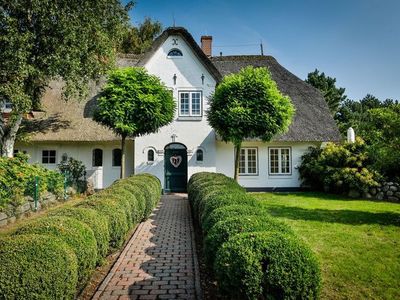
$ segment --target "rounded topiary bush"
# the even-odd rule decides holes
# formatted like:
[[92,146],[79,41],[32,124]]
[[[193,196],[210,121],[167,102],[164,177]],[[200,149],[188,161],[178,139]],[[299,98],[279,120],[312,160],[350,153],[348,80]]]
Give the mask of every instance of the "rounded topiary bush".
[[116,204],[125,212],[128,225],[129,229],[133,226],[134,222],[133,217],[134,208],[132,206],[133,203],[129,201],[130,194],[127,190],[123,189],[117,191],[112,187],[108,188],[110,189],[106,189],[97,194],[92,197],[94,201],[105,201],[112,202]]
[[285,224],[273,219],[267,215],[262,216],[259,215],[255,216],[237,216],[226,219],[215,224],[209,231],[204,240],[204,248],[206,260],[209,265],[212,265],[216,254],[220,246],[238,233],[263,231],[268,232],[277,232],[293,234],[293,231]]
[[78,220],[84,223],[90,227],[93,231],[97,243],[98,263],[101,263],[108,253],[110,237],[107,218],[99,214],[99,213],[92,209],[80,207],[67,207],[53,210],[48,213],[49,216],[64,216],[73,218]]
[[207,197],[203,201],[199,207],[200,224],[202,224],[207,217],[216,209],[222,207],[237,204],[255,206],[257,205],[257,201],[249,195],[240,191],[232,191],[228,188],[212,194]]
[[216,209],[211,212],[203,221],[201,225],[203,234],[207,234],[211,227],[218,222],[226,219],[232,217],[239,216],[260,215],[264,215],[268,213],[258,206],[254,206],[238,204],[233,205],[225,206]]
[[145,218],[146,220],[153,210],[154,206],[155,198],[154,200],[154,195],[151,190],[151,187],[147,184],[141,179],[140,178],[135,176],[136,177],[131,178],[129,183],[137,189],[142,195],[145,201],[144,220]]
[[321,277],[318,262],[311,250],[293,235],[274,232],[255,232],[238,234],[222,245],[217,253],[214,267],[219,286],[224,294],[238,298],[257,299],[261,297],[269,299],[317,299],[320,291]]
[[123,181],[120,182],[118,182],[112,186],[110,193],[118,194],[119,195],[125,197],[126,200],[130,203],[131,213],[131,217],[133,224],[136,224],[140,222],[143,218],[144,205],[141,205],[134,192],[131,190],[135,188],[130,183]]
[[97,243],[92,229],[87,225],[73,218],[54,216],[52,217],[47,217],[39,218],[20,227],[15,231],[14,236],[17,240],[17,236],[23,234],[32,234],[49,235],[58,238],[67,244],[74,252],[76,256],[78,264],[78,282],[81,288],[83,287],[96,265],[97,259]]
[[64,242],[54,237],[45,235],[18,235],[20,236],[5,237],[0,239],[0,299],[73,299],[76,292],[77,278],[77,259],[73,250]]
[[76,207],[83,207],[90,208],[96,211],[101,215],[107,218],[110,238],[110,246],[113,248],[119,248],[123,244],[126,233],[129,231],[127,216],[123,208],[114,201],[110,201],[102,199],[96,199],[93,197],[89,197],[88,200],[79,203]]

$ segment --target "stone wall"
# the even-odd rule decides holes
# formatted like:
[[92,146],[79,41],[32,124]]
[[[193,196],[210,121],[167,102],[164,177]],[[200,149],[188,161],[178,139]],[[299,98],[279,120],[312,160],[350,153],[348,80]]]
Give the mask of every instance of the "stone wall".
[[369,192],[364,196],[367,198],[371,198],[373,199],[387,201],[400,203],[400,184],[391,182],[386,182],[382,184],[380,185],[382,186],[375,188],[370,188]]
[[25,197],[25,201],[21,204],[17,206],[10,204],[6,207],[0,212],[0,227],[3,226],[14,223],[16,220],[21,219],[28,216],[37,211],[45,209],[50,206],[64,200],[62,199],[57,199],[56,196],[50,193],[46,192],[42,196],[40,200],[39,200],[37,204],[38,206],[36,211],[35,206],[34,199],[31,197]]

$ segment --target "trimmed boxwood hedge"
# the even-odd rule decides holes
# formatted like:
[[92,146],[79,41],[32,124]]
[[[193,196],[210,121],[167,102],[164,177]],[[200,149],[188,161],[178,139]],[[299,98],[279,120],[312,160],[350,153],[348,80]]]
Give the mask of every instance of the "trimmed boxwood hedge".
[[63,241],[73,250],[76,255],[78,264],[78,283],[80,284],[85,283],[89,276],[90,276],[96,265],[97,259],[97,243],[92,229],[84,223],[72,218],[66,217],[52,216],[54,217],[47,217],[39,218],[19,227],[13,235],[30,234],[40,234],[53,236]]
[[[118,181],[108,188],[78,203],[72,207],[61,207],[49,212],[47,216],[40,217],[18,227],[10,238],[3,239],[0,243],[0,293],[0,299],[73,299],[77,292],[84,287],[90,274],[98,263],[112,250],[121,246],[129,230],[151,212],[157,204],[161,195],[161,184],[157,178],[148,174],[140,174]],[[12,255],[23,251],[27,252],[25,256]],[[44,248],[38,247],[43,239],[48,243],[42,243]],[[32,249],[26,240],[32,240]],[[8,267],[12,276],[8,276]],[[38,256],[36,252],[44,253]],[[59,257],[64,259],[59,262]]]
[[47,214],[50,216],[64,216],[73,218],[84,223],[90,227],[93,231],[94,235],[96,239],[97,247],[97,256],[98,264],[101,263],[108,252],[110,238],[108,225],[107,218],[99,214],[99,213],[92,209],[80,207],[63,207],[51,211]]
[[126,233],[129,231],[129,227],[126,213],[124,209],[115,201],[105,199],[97,198],[92,196],[86,200],[76,205],[76,207],[81,207],[88,208],[92,209],[96,211],[107,218],[110,238],[110,247],[114,249],[119,248],[123,244],[125,237]]
[[273,231],[262,232],[244,233],[236,235],[223,244],[217,253],[215,263],[216,276],[222,290],[225,294],[240,298],[259,299],[261,295],[267,299],[317,299],[319,294],[321,281],[319,266],[315,257],[308,247],[292,234],[285,234]]
[[240,216],[261,216],[266,214],[265,210],[262,209],[256,206],[237,204],[232,205],[223,206],[214,210],[206,217],[204,219],[201,225],[204,233],[205,234],[217,223],[231,217]]
[[228,218],[215,224],[204,238],[204,243],[205,255],[207,262],[211,265],[213,264],[216,252],[223,243],[227,241],[233,236],[240,233],[264,231],[270,232],[271,231],[293,234],[293,231],[287,225],[277,221],[268,215],[261,216],[257,215],[255,216],[237,216]]
[[0,239],[0,299],[73,299],[76,292],[77,278],[77,259],[73,250],[65,243],[59,239],[52,236],[42,235],[19,235],[21,236],[4,237]]
[[222,174],[208,173],[202,173],[194,174],[189,181],[188,194],[193,216],[202,231],[205,257],[209,267],[214,271],[222,294],[233,299],[262,299],[266,298],[279,299],[313,299],[318,298],[321,281],[321,277],[318,263],[314,255],[308,247],[298,239],[290,228],[272,217],[264,210],[258,204],[238,183]]

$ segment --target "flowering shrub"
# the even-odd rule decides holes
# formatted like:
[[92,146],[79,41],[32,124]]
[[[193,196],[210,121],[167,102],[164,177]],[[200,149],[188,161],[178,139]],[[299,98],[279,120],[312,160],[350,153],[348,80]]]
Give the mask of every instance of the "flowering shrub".
[[368,157],[365,143],[361,138],[357,138],[356,143],[346,143],[342,145],[338,145],[333,143],[328,143],[325,148],[320,149],[312,147],[302,158],[302,163],[299,169],[300,174],[303,184],[317,190],[322,189],[326,191],[337,193],[347,193],[351,190],[355,190],[361,193],[367,192],[370,187],[378,186],[381,177],[378,173],[367,168],[368,162]]
[[48,191],[59,196],[61,196],[63,192],[63,176],[57,172],[49,170],[36,164],[30,164],[27,162],[28,156],[19,152],[14,158],[10,158],[0,157],[0,208],[9,203],[17,204],[21,202],[24,196],[33,196],[35,189],[35,176],[39,178],[38,182],[39,194]]

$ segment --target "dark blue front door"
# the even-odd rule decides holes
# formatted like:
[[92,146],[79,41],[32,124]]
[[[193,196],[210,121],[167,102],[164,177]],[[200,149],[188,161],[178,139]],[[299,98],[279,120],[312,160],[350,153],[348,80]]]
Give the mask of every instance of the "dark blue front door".
[[187,182],[187,151],[186,147],[182,144],[178,143],[173,143],[166,146],[165,149],[164,156],[165,160],[164,164],[165,176],[165,192],[186,192]]

